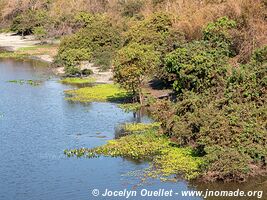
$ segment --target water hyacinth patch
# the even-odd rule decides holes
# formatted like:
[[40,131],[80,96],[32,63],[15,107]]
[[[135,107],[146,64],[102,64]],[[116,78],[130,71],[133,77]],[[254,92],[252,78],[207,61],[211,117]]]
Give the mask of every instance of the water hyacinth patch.
[[101,84],[90,87],[87,87],[74,90],[68,90],[64,92],[67,96],[66,100],[77,102],[82,102],[82,103],[98,101],[104,102],[107,101],[122,101],[128,99],[131,95],[123,89],[121,89],[118,85],[110,84]]
[[154,131],[159,129],[160,125],[160,123],[151,123],[147,124],[139,123],[127,123],[125,124],[124,124],[123,128],[125,132],[135,133],[144,132],[149,130],[153,130]]
[[64,84],[68,84],[72,85],[73,83],[73,85],[86,84],[94,83],[96,80],[95,78],[65,78],[59,81],[60,82]]
[[138,133],[140,125],[137,129],[134,124],[134,128],[130,127],[130,130],[133,130],[133,134],[115,140],[111,140],[105,145],[91,149],[83,148],[81,149],[65,150],[65,154],[69,157],[75,156],[78,157],[82,157],[93,158],[101,156],[121,157],[134,159],[135,160],[144,160],[149,161],[150,167],[146,175],[150,177],[168,177],[172,175],[181,175],[188,180],[196,178],[200,175],[201,167],[203,164],[203,158],[199,157],[194,157],[192,149],[188,148],[181,148],[174,146],[168,138],[164,136],[157,135],[155,130],[151,129],[146,130],[144,134],[140,134]]
[[12,83],[14,83],[22,85],[27,84],[33,86],[37,86],[41,84],[43,82],[39,80],[11,80],[7,82]]

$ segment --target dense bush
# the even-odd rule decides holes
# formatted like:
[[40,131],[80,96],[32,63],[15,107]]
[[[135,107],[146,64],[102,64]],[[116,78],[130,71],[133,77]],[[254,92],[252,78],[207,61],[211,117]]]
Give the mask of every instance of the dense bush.
[[210,87],[216,86],[222,84],[224,76],[226,76],[227,66],[225,63],[227,62],[227,57],[225,57],[222,50],[218,48],[214,48],[211,44],[203,41],[204,42],[196,42],[190,43],[178,48],[174,51],[167,55],[165,60],[166,64],[166,68],[167,72],[172,73],[176,75],[176,79],[173,84],[174,90],[180,93],[184,90],[188,90],[198,92],[200,92]]
[[164,45],[164,42],[168,36],[171,29],[172,24],[170,16],[165,13],[156,13],[154,14],[148,18],[136,23],[132,26],[130,28],[125,34],[125,45],[126,45],[132,42],[135,42],[140,44],[151,45],[153,45],[156,51],[162,45]]
[[47,23],[47,20],[49,20],[49,18],[45,10],[29,10],[25,12],[20,14],[16,17],[14,19],[12,23],[11,30],[22,34],[23,35],[25,34],[29,34],[33,33],[34,29],[38,27],[41,27]]
[[143,45],[151,45],[154,49],[156,51],[160,54],[160,63],[156,67],[153,75],[161,79],[167,80],[171,78],[170,77],[163,67],[163,61],[166,54],[172,51],[180,45],[185,43],[185,38],[183,33],[173,27],[172,18],[170,14],[163,12],[157,12],[145,19],[135,23],[131,26],[130,26],[129,30],[124,33],[124,47],[132,43],[137,43]]
[[[267,114],[266,102],[267,98],[266,81],[267,72],[265,55],[266,47],[256,51],[250,63],[244,66],[237,67],[232,67],[232,70],[228,70],[228,76],[221,76],[223,84],[216,84],[211,87],[204,88],[201,90],[188,90],[186,86],[179,95],[176,103],[166,102],[157,102],[153,109],[157,120],[162,122],[163,133],[168,135],[178,144],[182,146],[193,146],[198,155],[203,155],[206,160],[207,166],[206,168],[208,177],[212,179],[223,180],[237,180],[242,181],[250,174],[254,174],[266,167],[267,155]],[[211,73],[218,77],[217,69],[211,68]],[[182,59],[178,57],[174,63],[180,63]],[[194,76],[187,73],[181,73],[190,76],[194,81]],[[210,76],[204,76],[208,81]],[[201,77],[196,79],[200,81]],[[186,69],[190,68],[190,64]],[[192,69],[199,69],[195,67]]]
[[122,16],[131,17],[135,17],[139,18],[141,17],[140,12],[143,6],[144,5],[143,0],[119,0],[119,4],[121,8],[121,12]]
[[214,47],[222,48],[225,49],[226,53],[228,53],[228,55],[233,55],[234,53],[231,48],[233,44],[233,37],[230,33],[230,30],[236,27],[236,22],[227,18],[228,17],[223,17],[221,18],[220,18],[216,21],[208,24],[203,30],[204,40],[208,41],[214,45]]
[[65,37],[61,42],[57,58],[57,63],[63,64],[66,68],[78,67],[80,61],[88,61],[97,64],[101,67],[110,67],[112,59],[116,51],[120,46],[120,35],[117,29],[112,26],[105,17],[101,16],[103,17],[96,19],[91,23],[86,25],[86,27],[81,29],[76,33],[72,35]]

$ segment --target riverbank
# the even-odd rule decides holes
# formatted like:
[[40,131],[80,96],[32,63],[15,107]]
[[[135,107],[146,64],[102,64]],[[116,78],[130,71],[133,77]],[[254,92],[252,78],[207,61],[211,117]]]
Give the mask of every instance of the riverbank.
[[[1,49],[6,52],[0,52],[0,58],[27,58],[37,60],[48,63],[52,64],[58,52],[59,40],[48,41],[44,44],[39,40],[35,39],[32,35],[23,37],[14,33],[0,33],[0,51]],[[113,83],[112,79],[113,75],[112,70],[102,71],[97,67],[95,67],[92,63],[84,62],[81,68],[84,69],[89,69],[94,73],[90,76],[95,80],[96,83],[102,83],[100,84],[109,83],[107,84]],[[55,67],[51,70],[57,75],[64,75],[64,67]]]
[[27,36],[23,37],[14,33],[1,33],[0,36],[0,47],[3,51],[7,51],[3,53],[1,53],[0,57],[9,58],[7,57],[16,58],[28,58],[38,60],[49,63],[52,63],[57,52],[57,49],[58,45],[53,43],[49,44],[42,44],[40,40],[36,40],[33,36]]
[[41,42],[37,40],[32,36],[25,36],[23,39],[22,36],[18,35],[14,33],[1,33],[0,36],[0,47],[8,51],[15,51],[21,48],[29,47],[33,47],[33,46],[38,44]]

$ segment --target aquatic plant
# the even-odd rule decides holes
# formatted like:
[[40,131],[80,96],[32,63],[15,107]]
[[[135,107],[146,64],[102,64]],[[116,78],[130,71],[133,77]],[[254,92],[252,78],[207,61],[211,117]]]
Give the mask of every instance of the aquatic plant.
[[154,132],[158,131],[160,127],[160,123],[156,122],[154,123],[145,124],[143,123],[126,123],[118,126],[115,133],[115,139],[116,139],[127,136],[128,135],[135,134],[139,134],[146,133],[148,131],[154,131]]
[[59,81],[64,84],[75,84],[73,85],[80,84],[86,84],[93,83],[97,80],[94,78],[65,78]]
[[37,86],[41,84],[41,81],[39,80],[26,80],[20,79],[22,80],[13,80],[7,81],[10,83],[14,83],[22,85],[27,84],[33,86]]
[[[201,157],[194,157],[192,149],[188,148],[179,148],[173,145],[173,143],[166,137],[157,135],[153,129],[149,129],[143,134],[134,134],[126,136],[116,140],[111,140],[105,145],[91,149],[81,148],[83,149],[65,150],[64,153],[69,157],[75,156],[80,157],[94,158],[101,156],[121,157],[134,159],[135,160],[145,160],[150,161],[150,167],[148,171],[147,176],[153,177],[160,176],[164,176],[168,177],[172,175],[181,174],[187,179],[193,179],[200,175],[201,167],[203,165],[203,161]],[[133,125],[134,128],[131,127],[130,130],[133,130],[135,133],[139,131],[139,127],[137,128]],[[149,125],[152,127],[155,125]]]
[[127,123],[123,125],[123,128],[125,132],[129,132],[134,133],[144,132],[150,130],[158,130],[160,126],[160,123],[156,123],[158,122],[154,123],[150,123],[148,124],[140,123]]
[[87,87],[74,90],[69,90],[65,91],[65,94],[69,97],[65,98],[70,101],[79,102],[88,102],[99,101],[103,102],[108,101],[121,101],[126,99],[131,95],[117,85],[111,84],[100,84],[92,87]]

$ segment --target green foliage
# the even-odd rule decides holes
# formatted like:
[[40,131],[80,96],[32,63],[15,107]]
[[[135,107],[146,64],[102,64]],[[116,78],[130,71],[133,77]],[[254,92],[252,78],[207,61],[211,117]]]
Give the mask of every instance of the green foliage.
[[34,27],[32,31],[36,38],[40,40],[41,40],[46,37],[47,33],[47,32],[43,26],[36,26],[38,27]]
[[201,42],[196,42],[190,43],[178,48],[174,51],[167,55],[165,59],[167,73],[171,73],[176,75],[176,79],[173,85],[175,91],[180,93],[185,90],[200,92],[210,87],[215,86],[222,84],[224,78],[226,74],[227,66],[224,64],[227,62],[227,58],[224,55],[220,49],[216,49],[212,47],[209,43],[203,41]]
[[93,71],[90,69],[85,69],[81,70],[82,77],[83,76],[89,76],[93,74]]
[[64,50],[59,52],[56,63],[61,65],[65,66],[65,73],[67,76],[70,75],[81,74],[81,72],[78,67],[80,62],[81,61],[85,61],[90,59],[92,54],[89,48],[80,48],[78,49],[64,49]]
[[122,16],[131,17],[135,17],[140,18],[141,16],[140,17],[140,12],[142,8],[144,3],[143,0],[119,0],[119,4],[121,8],[121,12]]
[[93,19],[94,21],[96,17],[90,13],[84,12],[80,12],[78,13],[74,16],[75,22],[78,27],[86,27],[93,23]]
[[76,85],[79,84],[83,84],[94,83],[95,81],[95,79],[93,78],[65,78],[59,81],[64,84],[72,84]]
[[152,130],[154,131],[159,129],[160,125],[160,123],[142,124],[144,123],[127,123],[122,126],[124,127],[122,127],[125,132],[129,134],[136,133],[142,133],[148,130]]
[[[235,180],[242,181],[252,174],[257,173],[257,169],[263,169],[266,164],[267,156],[267,124],[266,83],[267,71],[265,53],[265,46],[263,48],[256,50],[250,63],[236,67],[225,66],[219,62],[209,69],[211,74],[215,75],[216,84],[211,84],[213,79],[209,80],[209,75],[203,76],[207,80],[207,87],[201,87],[201,90],[189,87],[183,87],[177,99],[176,103],[161,101],[156,102],[151,108],[156,120],[161,122],[162,133],[170,137],[177,144],[183,146],[193,146],[196,154],[204,156],[208,179],[217,180]],[[195,74],[199,66],[195,65],[191,68],[194,57],[187,57],[188,53],[185,49],[178,49],[175,54],[172,53],[167,59],[171,62],[171,66],[181,66],[185,65],[184,69],[192,69]],[[226,74],[221,75],[217,71],[220,66],[224,69],[228,69]],[[200,48],[190,51],[190,55],[198,54]],[[189,76],[191,73],[179,71],[178,75]],[[201,77],[197,77],[197,81],[203,81]]]
[[265,46],[261,48],[256,50],[253,55],[252,58],[254,62],[259,63],[263,63],[265,62],[266,64],[267,60],[267,46]]
[[129,95],[125,90],[121,89],[118,85],[108,84],[102,84],[100,85],[96,85],[92,87],[87,87],[74,90],[69,90],[65,91],[66,95],[70,96],[65,99],[72,101],[79,102],[83,102],[104,101],[121,101],[129,97]]
[[20,79],[22,80],[11,80],[7,82],[12,83],[14,83],[22,85],[27,84],[33,86],[39,86],[42,82],[43,81],[35,80],[24,80]]
[[188,180],[190,180],[195,179],[201,175],[201,169],[204,164],[205,163],[201,157],[195,157],[194,158],[192,149],[188,148],[182,148],[173,147],[169,148],[163,149],[161,151],[161,155],[156,157],[153,161],[154,161],[153,165],[156,169],[156,175],[157,173],[163,176],[168,177],[175,174],[183,177]]
[[225,149],[215,149],[211,152],[207,158],[207,162],[211,163],[211,165],[209,169],[212,173],[211,177],[208,178],[212,179],[225,180],[225,179],[232,180],[244,181],[245,177],[246,179],[246,173],[247,175],[250,171],[249,164],[251,162],[251,158],[247,155],[239,152],[235,149],[229,148]]
[[141,104],[137,103],[129,103],[125,104],[120,104],[119,107],[120,108],[124,110],[126,112],[136,112],[141,109],[142,105],[141,107]]
[[[45,25],[49,19],[49,18],[46,11],[44,10],[29,10],[27,11],[22,13],[15,17],[12,23],[11,30],[14,31],[18,32],[24,35],[24,34],[28,34],[33,33],[34,29],[38,27],[41,27]],[[46,31],[42,31],[43,33]]]
[[[89,149],[83,148],[84,149],[65,150],[65,154],[68,156],[76,156],[78,157],[85,156],[89,158],[93,158],[102,155],[106,156],[130,158],[137,160],[150,160],[151,168],[152,170],[147,174],[150,176],[168,176],[176,174],[182,174],[185,178],[190,179],[196,178],[201,170],[201,166],[203,163],[202,158],[192,156],[192,150],[188,148],[181,148],[173,147],[171,143],[168,138],[161,136],[157,136],[154,131],[147,129],[144,134],[135,134],[123,137],[119,139],[109,141],[106,145],[98,147],[93,149]],[[136,130],[139,132],[139,128]]]
[[103,15],[95,21],[89,24],[84,28],[80,30],[76,33],[70,36],[65,37],[61,42],[57,58],[57,63],[64,65],[66,69],[76,67],[79,65],[80,61],[89,61],[97,64],[103,66],[109,67],[112,59],[117,49],[120,45],[120,35],[116,28],[113,27]]
[[158,53],[154,51],[152,46],[145,45],[141,45],[136,43],[133,43],[119,50],[114,62],[114,80],[118,83],[129,92],[133,93],[134,96],[139,95],[140,98],[142,95],[141,87],[145,79],[149,77],[153,72],[153,71],[159,62],[159,58]]
[[228,54],[232,54],[235,52],[231,52],[230,48],[233,44],[233,39],[230,33],[230,30],[236,27],[236,22],[232,20],[231,20],[227,17],[222,17],[217,20],[217,21],[210,23],[205,27],[203,31],[204,39],[210,42],[216,46],[214,47],[217,47],[225,49],[226,53]]
[[126,45],[130,43],[135,43],[135,42],[140,44],[151,45],[155,48],[155,50],[159,49],[163,44],[164,46],[164,42],[168,36],[171,29],[172,24],[170,16],[165,13],[155,13],[150,17],[137,23],[130,28],[125,34],[125,43]]

